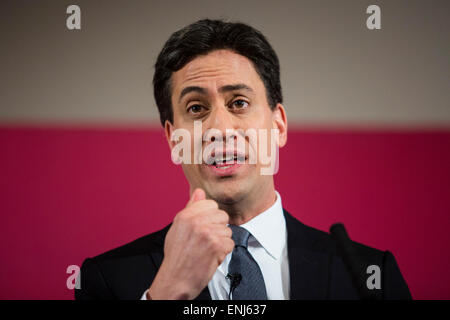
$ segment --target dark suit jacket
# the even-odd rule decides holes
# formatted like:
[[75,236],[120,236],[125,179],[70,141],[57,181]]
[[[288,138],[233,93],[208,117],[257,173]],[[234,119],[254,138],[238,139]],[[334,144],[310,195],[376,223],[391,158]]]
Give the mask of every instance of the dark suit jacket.
[[[350,275],[346,268],[335,240],[327,233],[304,225],[284,210],[287,229],[288,254],[290,277],[290,299],[356,299],[360,298]],[[170,225],[161,230],[138,239],[130,243],[92,258],[86,259],[81,268],[81,289],[75,289],[75,299],[140,299],[142,295],[150,286],[162,262],[164,239]],[[360,275],[366,280],[370,275],[365,272],[368,265],[378,265],[381,270],[381,289],[374,289],[369,292],[380,299],[411,299],[408,287],[401,274],[394,257],[389,251],[381,251],[353,242],[355,256],[360,262]],[[206,286],[197,298],[203,300],[212,299]]]

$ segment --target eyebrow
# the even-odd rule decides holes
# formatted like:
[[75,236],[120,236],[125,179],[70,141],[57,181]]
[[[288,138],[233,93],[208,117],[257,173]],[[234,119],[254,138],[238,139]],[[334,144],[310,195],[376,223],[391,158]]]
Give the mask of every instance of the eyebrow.
[[251,92],[253,92],[253,89],[248,86],[244,84],[237,84],[233,85],[226,85],[219,88],[219,92],[222,93],[230,91],[245,90]]
[[[245,90],[251,92],[255,91],[250,87],[244,84],[234,84],[232,85],[226,85],[219,88],[219,92],[222,93],[232,91],[241,90]],[[180,94],[179,101],[180,102],[182,98],[186,95],[191,92],[197,92],[201,94],[206,95],[208,92],[208,90],[202,87],[196,86],[188,86],[183,89]]]

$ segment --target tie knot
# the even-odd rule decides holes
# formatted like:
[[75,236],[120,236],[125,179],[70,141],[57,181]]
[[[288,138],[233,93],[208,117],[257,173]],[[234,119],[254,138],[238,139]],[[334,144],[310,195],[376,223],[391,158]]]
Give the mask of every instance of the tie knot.
[[241,227],[234,225],[230,225],[229,227],[231,228],[232,232],[232,238],[235,243],[236,246],[241,246],[247,249],[248,241],[250,234],[247,230]]

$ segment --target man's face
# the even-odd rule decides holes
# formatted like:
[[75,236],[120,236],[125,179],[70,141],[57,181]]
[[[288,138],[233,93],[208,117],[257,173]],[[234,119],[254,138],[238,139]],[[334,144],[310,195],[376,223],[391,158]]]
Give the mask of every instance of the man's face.
[[[221,164],[219,160],[212,164],[208,164],[203,161],[199,164],[182,164],[183,170],[192,190],[196,188],[202,188],[208,197],[225,204],[231,204],[238,201],[251,194],[256,195],[263,193],[263,189],[273,183],[273,176],[260,174],[262,165],[259,160],[254,163],[249,163],[249,154],[253,151],[256,155],[262,141],[258,138],[256,142],[243,135],[249,129],[267,129],[267,149],[270,155],[270,135],[271,129],[278,129],[280,133],[277,144],[281,147],[285,144],[287,123],[283,107],[279,103],[273,111],[269,106],[265,87],[250,60],[229,50],[217,50],[206,55],[197,57],[178,71],[172,74],[172,91],[173,123],[166,121],[165,128],[170,147],[174,147],[176,143],[170,139],[175,129],[185,129],[190,132],[191,140],[191,159],[200,156],[195,154],[194,141],[194,121],[202,121],[202,135],[209,129],[215,129],[221,132],[223,136],[223,153],[216,150],[211,154],[216,158],[222,156],[232,155],[245,157],[245,163],[234,163],[230,165]],[[227,148],[226,141],[236,140],[239,135],[245,145],[244,150],[233,143],[234,149]],[[200,142],[204,152],[213,141],[206,141]]]

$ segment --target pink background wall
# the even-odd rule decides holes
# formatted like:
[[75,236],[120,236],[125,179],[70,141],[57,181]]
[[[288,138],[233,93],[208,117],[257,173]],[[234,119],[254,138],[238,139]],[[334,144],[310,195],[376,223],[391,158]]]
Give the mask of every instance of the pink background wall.
[[[73,291],[66,287],[67,267],[72,264],[81,265],[84,258],[98,254],[164,227],[184,205],[188,198],[188,188],[181,170],[171,163],[169,151],[161,130],[150,128],[16,127],[0,128],[0,266],[1,299],[73,299]],[[326,231],[333,222],[342,221],[353,239],[371,246],[392,250],[415,299],[450,299],[450,233],[450,130],[342,130],[296,129],[289,132],[288,144],[280,153],[280,170],[275,179],[285,208],[306,224]]]

